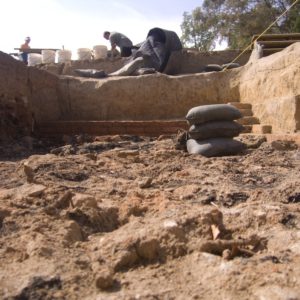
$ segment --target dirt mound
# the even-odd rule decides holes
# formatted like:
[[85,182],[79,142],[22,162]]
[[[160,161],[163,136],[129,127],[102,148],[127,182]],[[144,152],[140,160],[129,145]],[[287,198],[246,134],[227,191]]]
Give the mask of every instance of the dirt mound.
[[298,299],[300,292],[300,246],[299,242],[300,214],[299,210],[300,192],[300,150],[292,143],[283,148],[276,143],[267,144],[262,137],[243,136],[243,140],[249,147],[244,155],[215,158],[206,158],[199,155],[190,155],[180,150],[175,150],[174,139],[156,139],[128,136],[95,138],[71,138],[69,144],[56,144],[32,139],[11,144],[1,150],[0,213],[0,298],[5,299],[278,299]]

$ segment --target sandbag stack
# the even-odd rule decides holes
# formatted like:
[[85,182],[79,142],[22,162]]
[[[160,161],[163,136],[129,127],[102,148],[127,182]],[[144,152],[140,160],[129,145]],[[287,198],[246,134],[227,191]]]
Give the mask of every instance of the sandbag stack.
[[241,112],[233,106],[228,104],[215,104],[213,105],[206,105],[195,107],[189,110],[186,116],[186,118],[190,126],[188,134],[189,138],[187,141],[187,149],[190,154],[200,154],[206,157],[233,155],[241,152],[245,149],[245,145],[239,141],[232,139],[237,136],[243,131],[244,127],[238,123],[233,121],[242,117]]

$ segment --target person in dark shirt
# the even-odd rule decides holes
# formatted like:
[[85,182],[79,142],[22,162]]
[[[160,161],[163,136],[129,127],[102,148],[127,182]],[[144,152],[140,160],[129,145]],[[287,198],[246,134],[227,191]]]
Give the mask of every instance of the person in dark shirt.
[[103,33],[103,37],[111,42],[111,50],[112,54],[113,52],[118,46],[120,48],[121,56],[122,57],[127,57],[131,56],[133,44],[131,40],[123,34],[118,32],[112,32],[106,31]]

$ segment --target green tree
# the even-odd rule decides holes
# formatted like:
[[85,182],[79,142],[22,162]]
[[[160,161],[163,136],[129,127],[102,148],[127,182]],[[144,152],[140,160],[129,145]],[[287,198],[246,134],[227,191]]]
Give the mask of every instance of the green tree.
[[[191,35],[198,45],[205,42],[205,31],[209,33],[210,49],[214,47],[216,41],[226,41],[229,48],[234,49],[243,48],[249,44],[253,35],[262,33],[263,31],[290,7],[294,0],[204,0],[202,6],[194,9],[191,14],[185,13],[184,17],[184,21],[181,26],[183,33],[183,42],[190,42]],[[281,17],[269,30],[267,33],[287,33],[300,31],[300,3],[298,3],[286,14]],[[201,24],[201,26],[195,26],[195,20],[197,24]]]
[[201,8],[199,6],[193,10],[191,14],[185,12],[183,15],[183,21],[181,25],[182,35],[181,39],[184,45],[188,47],[189,46],[194,47],[202,51],[208,51],[213,49],[215,45],[215,38],[214,27],[210,23],[210,19],[204,15]]

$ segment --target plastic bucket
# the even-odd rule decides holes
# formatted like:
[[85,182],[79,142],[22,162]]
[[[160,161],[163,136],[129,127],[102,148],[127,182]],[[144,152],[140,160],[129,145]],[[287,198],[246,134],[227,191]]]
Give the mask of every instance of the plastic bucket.
[[42,62],[42,55],[40,54],[33,53],[29,53],[28,56],[28,66],[34,66],[38,64],[41,64]]
[[88,48],[80,48],[77,50],[78,60],[91,60],[92,54],[91,50]]
[[70,50],[57,50],[56,53],[57,61],[58,63],[62,63],[66,62],[71,61],[72,53]]
[[51,50],[42,50],[42,63],[48,64],[50,63],[54,63],[55,61],[55,51]]
[[103,45],[97,45],[93,47],[93,51],[94,59],[99,59],[108,57],[107,56],[107,50],[108,52],[107,46]]

